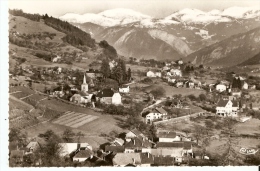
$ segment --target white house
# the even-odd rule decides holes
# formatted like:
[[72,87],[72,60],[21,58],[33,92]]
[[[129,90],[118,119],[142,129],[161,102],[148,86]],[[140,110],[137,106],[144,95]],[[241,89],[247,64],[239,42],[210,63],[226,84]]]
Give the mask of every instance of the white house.
[[52,59],[52,62],[58,62],[61,58],[61,57],[57,55],[56,57]]
[[220,99],[220,100],[217,105],[216,110],[216,114],[220,116],[229,116],[236,117],[238,112],[239,106],[238,102],[236,101],[226,100]]
[[100,90],[96,96],[98,100],[100,100],[101,103],[110,104],[112,104],[117,105],[122,104],[121,97],[120,93],[115,92],[111,89],[103,89],[101,92]]
[[114,157],[112,161],[113,162],[113,166],[118,167],[122,167],[132,164],[130,165],[137,166],[141,166],[141,160],[140,153],[117,153]]
[[166,131],[168,132],[159,132],[157,136],[159,138],[159,142],[168,142],[181,141],[181,137],[180,136],[175,133],[177,132],[172,132]]
[[226,91],[227,87],[227,86],[223,84],[219,84],[216,86],[216,90],[220,92]]
[[69,156],[73,153],[76,153],[79,148],[92,150],[92,146],[91,146],[87,143],[59,143],[59,145],[61,148],[61,150],[59,154],[61,157],[68,156]]
[[164,119],[162,120],[167,119],[167,112],[162,108],[155,108],[152,112],[147,115],[146,116],[146,123],[148,123],[148,124],[153,122],[155,120],[162,119]]
[[130,86],[128,85],[123,85],[123,86],[119,88],[119,92],[122,93],[129,93],[130,89]]
[[62,71],[62,68],[60,67],[58,67],[57,72],[59,75]]
[[182,73],[181,70],[177,69],[171,69],[170,71],[173,76],[177,76],[182,77]]
[[146,75],[148,76],[146,77],[156,77],[155,73],[151,71],[148,71]]

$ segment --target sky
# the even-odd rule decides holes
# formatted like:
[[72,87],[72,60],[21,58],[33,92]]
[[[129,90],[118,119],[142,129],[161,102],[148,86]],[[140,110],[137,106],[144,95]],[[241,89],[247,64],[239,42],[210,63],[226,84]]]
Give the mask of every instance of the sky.
[[167,16],[178,10],[186,8],[192,8],[199,9],[203,11],[209,11],[213,9],[217,9],[222,10],[229,7],[236,6],[242,7],[259,6],[260,10],[260,0],[43,0],[9,0],[9,9],[21,9],[25,12],[30,13],[48,14],[54,17],[58,17],[67,13],[76,13],[80,14],[89,13],[97,13],[101,12],[105,10],[117,8],[125,8],[132,9],[139,12],[158,18]]

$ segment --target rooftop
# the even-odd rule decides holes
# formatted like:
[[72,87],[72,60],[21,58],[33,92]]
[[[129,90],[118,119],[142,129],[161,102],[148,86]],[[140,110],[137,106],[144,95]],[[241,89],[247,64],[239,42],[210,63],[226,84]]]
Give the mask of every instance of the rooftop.
[[87,149],[85,150],[81,150],[72,158],[88,158],[92,156],[93,154],[93,152],[91,150]]
[[136,164],[141,164],[141,160],[140,153],[117,153],[113,159],[113,165],[121,165]]
[[105,151],[110,151],[119,153],[122,152],[120,153],[124,152],[125,148],[124,146],[112,146],[108,145],[106,146],[105,147]]
[[175,138],[176,136],[176,132],[159,132],[158,134],[158,138]]

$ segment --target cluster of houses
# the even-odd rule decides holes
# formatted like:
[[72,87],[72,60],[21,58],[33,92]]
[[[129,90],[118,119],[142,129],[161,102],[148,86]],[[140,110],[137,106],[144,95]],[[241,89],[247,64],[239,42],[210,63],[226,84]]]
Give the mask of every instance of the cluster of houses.
[[113,142],[109,145],[105,146],[104,154],[111,157],[112,159],[113,166],[117,167],[132,166],[142,167],[155,166],[172,166],[178,163],[181,163],[185,161],[185,157],[194,157],[192,147],[193,143],[190,138],[187,138],[181,135],[179,135],[175,132],[170,132],[166,131],[157,133],[158,140],[157,144],[150,140],[139,131],[137,129],[133,129],[127,133],[124,140],[122,139],[118,140],[118,138]]
[[[191,138],[183,136],[182,134],[177,134],[176,132],[162,131],[157,132],[158,141],[156,143],[148,139],[146,136],[136,129],[134,129],[126,133],[124,138],[116,138],[111,142],[106,145],[103,149],[101,148],[98,150],[102,153],[94,153],[91,145],[87,143],[59,143],[60,151],[60,157],[69,159],[74,162],[84,162],[91,159],[95,158],[102,161],[108,161],[115,167],[135,166],[139,167],[158,166],[171,166],[183,163],[188,158],[194,158],[193,147],[194,142]],[[32,140],[24,149],[10,150],[10,158],[18,158],[23,161],[24,156],[35,153],[46,141],[38,141],[39,137],[37,140]],[[40,164],[42,159],[38,159],[36,164]]]
[[[84,75],[83,79],[83,83],[82,83],[79,91],[75,86],[70,86],[70,91],[74,92],[72,96],[70,97],[70,101],[79,104],[83,104],[92,103],[94,108],[94,102],[99,101],[102,103],[109,104],[119,105],[122,104],[122,98],[121,94],[128,93],[130,92],[130,86],[128,85],[123,85],[118,89],[120,90],[115,90],[111,88],[107,88],[96,92],[89,92],[89,86],[93,87],[94,86],[93,79],[97,77],[99,73],[100,72],[92,71],[87,71]],[[65,92],[63,86],[60,86],[53,90],[51,94],[55,96],[59,96],[60,97],[64,96]],[[89,83],[87,83],[86,79],[87,75],[90,79]]]

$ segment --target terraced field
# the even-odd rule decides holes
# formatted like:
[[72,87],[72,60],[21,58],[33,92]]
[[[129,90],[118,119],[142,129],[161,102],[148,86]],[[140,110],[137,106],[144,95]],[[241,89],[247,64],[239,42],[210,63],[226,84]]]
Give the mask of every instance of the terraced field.
[[77,128],[85,124],[93,121],[99,118],[98,116],[83,114],[84,113],[67,112],[62,116],[57,119],[58,120],[53,121],[53,123],[70,127],[75,128]]

